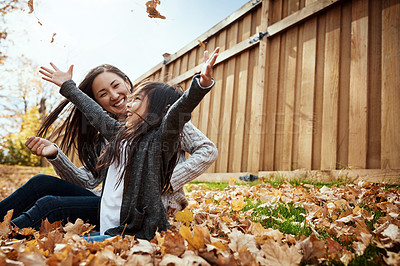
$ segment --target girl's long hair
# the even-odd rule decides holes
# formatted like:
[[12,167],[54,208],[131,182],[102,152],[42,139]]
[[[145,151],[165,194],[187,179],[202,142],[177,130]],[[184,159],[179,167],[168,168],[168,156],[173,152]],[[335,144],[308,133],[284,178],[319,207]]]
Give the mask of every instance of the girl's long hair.
[[[114,163],[118,165],[125,163],[117,185],[124,181],[124,190],[128,189],[129,179],[128,174],[135,170],[133,167],[134,154],[138,151],[140,142],[146,135],[160,126],[162,120],[168,109],[175,101],[179,99],[182,94],[182,90],[178,88],[165,83],[155,82],[144,82],[136,89],[144,92],[144,98],[147,98],[147,109],[144,115],[136,122],[132,126],[122,129],[110,143],[106,147],[104,151],[98,160],[97,169],[100,170],[108,167]],[[166,169],[162,169],[162,175],[160,189],[162,193],[169,189],[171,175],[177,160],[177,151],[166,165]],[[125,162],[121,161],[121,156],[124,156]],[[120,149],[124,144],[124,150]]]
[[[49,138],[57,138],[61,135],[60,147],[67,155],[74,150],[77,150],[79,159],[84,166],[97,178],[99,176],[96,168],[97,159],[100,153],[104,139],[98,131],[91,125],[82,112],[67,100],[63,100],[46,118],[37,132],[37,136],[41,137],[45,137],[53,124],[63,112],[67,112],[66,119],[50,134]],[[95,100],[92,89],[93,80],[100,74],[106,72],[111,72],[116,74],[128,83],[131,89],[133,88],[132,82],[130,80],[121,70],[114,66],[107,64],[103,64],[90,70],[78,87],[81,90],[91,98]],[[116,118],[115,115],[111,114],[114,118]]]

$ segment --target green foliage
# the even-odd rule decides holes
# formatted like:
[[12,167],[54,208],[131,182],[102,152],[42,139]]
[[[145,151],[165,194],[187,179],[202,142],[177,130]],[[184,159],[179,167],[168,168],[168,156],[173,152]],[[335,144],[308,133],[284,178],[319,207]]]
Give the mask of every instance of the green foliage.
[[35,166],[40,166],[41,158],[32,154],[26,147],[24,143],[29,136],[34,136],[40,125],[40,118],[38,108],[34,106],[21,116],[22,123],[21,125],[20,132],[16,134],[12,133],[5,136],[0,142],[0,164],[16,165]]

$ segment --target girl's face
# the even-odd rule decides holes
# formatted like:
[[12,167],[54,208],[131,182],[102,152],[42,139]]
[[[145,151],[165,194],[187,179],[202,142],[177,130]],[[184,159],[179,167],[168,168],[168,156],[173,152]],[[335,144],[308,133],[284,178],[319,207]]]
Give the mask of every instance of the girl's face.
[[148,98],[146,94],[145,94],[143,90],[139,89],[140,90],[136,90],[133,94],[128,97],[127,110],[126,126],[129,127],[133,125],[136,122],[144,117],[146,113],[148,102]]
[[130,88],[129,83],[122,78],[116,74],[112,72],[104,72],[98,75],[97,75],[92,84],[92,90],[95,100],[101,105],[103,109],[117,116],[118,120],[124,120],[126,116],[126,112],[127,96],[130,92]]

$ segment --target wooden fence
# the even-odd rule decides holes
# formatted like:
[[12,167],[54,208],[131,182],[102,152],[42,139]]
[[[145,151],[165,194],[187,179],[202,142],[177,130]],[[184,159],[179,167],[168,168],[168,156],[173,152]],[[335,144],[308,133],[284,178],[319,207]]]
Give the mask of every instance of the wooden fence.
[[204,50],[212,50],[217,46],[221,47],[221,53],[214,71],[216,85],[192,114],[192,122],[218,146],[219,158],[207,172],[212,173],[229,173],[271,171],[288,171],[296,169],[316,170],[353,169],[400,169],[400,0],[252,0],[208,31],[174,54],[164,54],[165,60],[137,79],[135,84],[147,78],[182,84],[187,89],[192,76],[200,70]]

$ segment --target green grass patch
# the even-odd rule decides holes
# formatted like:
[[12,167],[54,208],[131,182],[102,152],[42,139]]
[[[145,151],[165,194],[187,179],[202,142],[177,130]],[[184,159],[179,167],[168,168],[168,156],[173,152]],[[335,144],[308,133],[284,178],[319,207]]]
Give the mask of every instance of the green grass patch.
[[268,228],[279,229],[279,231],[285,234],[290,234],[298,236],[302,235],[309,236],[311,233],[311,231],[306,225],[305,217],[306,211],[305,209],[300,207],[296,207],[291,203],[283,203],[279,202],[271,204],[265,203],[258,201],[252,201],[245,199],[247,204],[243,211],[253,210],[249,218],[253,221],[262,223],[263,227]]
[[283,177],[282,175],[277,174],[273,176],[268,178],[263,178],[263,181],[270,184],[275,188],[284,183],[287,182],[294,186],[300,186],[305,184],[312,185],[317,186],[315,187],[321,188],[324,186],[330,187],[335,186],[341,186],[346,185],[353,182],[350,182],[352,181],[345,178],[341,178],[331,182],[319,182],[314,180],[309,177],[305,176],[299,176],[298,178],[294,178],[288,179]]

